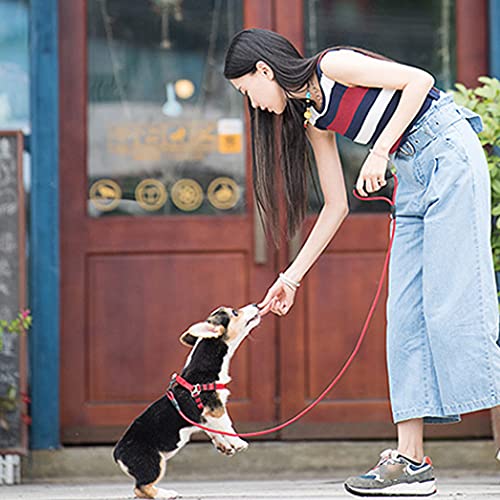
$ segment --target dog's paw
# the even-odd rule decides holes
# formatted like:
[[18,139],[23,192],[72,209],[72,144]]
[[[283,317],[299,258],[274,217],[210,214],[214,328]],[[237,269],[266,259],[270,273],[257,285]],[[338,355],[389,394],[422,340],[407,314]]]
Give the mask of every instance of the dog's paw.
[[178,497],[179,495],[177,491],[173,490],[168,490],[161,488],[157,488],[158,493],[155,497],[155,499],[174,499]]
[[231,447],[235,449],[236,452],[244,451],[248,448],[249,444],[249,443],[239,438],[231,438],[230,443]]
[[239,452],[244,451],[248,448],[249,444],[248,442],[241,440],[243,442],[237,446],[235,446],[236,451]]
[[217,441],[216,446],[217,450],[223,454],[229,456],[234,456],[237,452],[244,451],[248,448],[249,444],[245,441],[238,438],[224,443],[218,442]]
[[223,443],[218,442],[216,445],[216,449],[221,453],[227,456],[231,456],[235,454],[236,453],[236,449],[230,445]]

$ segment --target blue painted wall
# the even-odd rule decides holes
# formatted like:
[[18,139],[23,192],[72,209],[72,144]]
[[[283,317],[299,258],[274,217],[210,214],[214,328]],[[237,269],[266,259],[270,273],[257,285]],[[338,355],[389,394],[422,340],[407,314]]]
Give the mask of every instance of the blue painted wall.
[[33,423],[30,435],[30,448],[35,449],[55,448],[60,446],[59,391],[59,324],[60,318],[59,303],[59,233],[58,122],[58,0],[32,0],[30,17],[30,106],[32,131],[31,140],[31,186],[30,209],[29,302],[34,318],[32,329],[29,336],[30,366],[31,412]]

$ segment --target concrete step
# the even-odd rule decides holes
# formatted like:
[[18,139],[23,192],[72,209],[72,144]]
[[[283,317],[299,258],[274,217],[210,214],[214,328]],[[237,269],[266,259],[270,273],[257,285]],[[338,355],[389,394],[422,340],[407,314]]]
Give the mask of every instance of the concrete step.
[[[279,442],[253,441],[247,450],[232,457],[223,456],[208,442],[190,442],[174,457],[167,462],[168,475],[172,480],[210,479],[214,480],[274,478],[287,479],[299,476],[303,478],[326,477],[341,474],[358,474],[367,470],[375,464],[381,451],[387,448],[396,448],[396,441],[297,441]],[[70,446],[59,449],[31,451],[22,461],[22,481],[56,480],[67,480],[71,478],[113,478],[125,477],[113,460],[111,446]],[[434,440],[426,442],[425,453],[431,457],[436,470],[460,470],[485,473],[500,473],[500,461],[495,459],[496,449],[493,441],[482,440],[444,441]]]

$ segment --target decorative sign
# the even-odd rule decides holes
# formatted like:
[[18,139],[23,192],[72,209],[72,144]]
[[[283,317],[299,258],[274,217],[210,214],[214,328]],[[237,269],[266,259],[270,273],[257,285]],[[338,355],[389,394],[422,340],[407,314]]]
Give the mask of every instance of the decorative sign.
[[110,211],[117,207],[120,202],[122,195],[121,187],[114,181],[110,179],[102,179],[93,183],[89,194],[91,201],[98,210],[103,211]]
[[115,124],[107,129],[107,151],[113,154],[130,158],[137,161],[160,161],[162,156],[176,160],[188,158],[192,160],[201,160],[211,153],[217,153],[217,123],[212,120],[182,120],[176,119],[175,121],[143,124],[139,123],[125,123]]
[[203,191],[199,183],[192,179],[185,178],[177,181],[172,187],[171,191],[172,201],[177,208],[184,211],[194,211],[203,203]]
[[167,194],[165,186],[159,181],[155,179],[145,179],[139,183],[135,191],[135,197],[139,205],[144,209],[150,211],[155,211],[160,209],[165,203],[167,199]]
[[217,124],[218,142],[218,152],[224,154],[232,154],[241,153],[242,149],[242,144],[243,124],[241,119],[233,118],[219,119]]
[[[22,165],[23,137],[20,131],[0,131],[0,319],[9,321],[16,318],[20,310],[26,308],[25,299],[26,295],[25,276],[25,221],[24,194],[22,180]],[[26,372],[26,336],[4,332],[2,346],[0,350],[0,453],[27,453],[27,429],[26,390],[27,385]]]
[[207,192],[207,196],[211,204],[216,208],[225,210],[233,208],[237,203],[240,197],[240,189],[237,183],[232,179],[228,177],[218,177],[209,184]]

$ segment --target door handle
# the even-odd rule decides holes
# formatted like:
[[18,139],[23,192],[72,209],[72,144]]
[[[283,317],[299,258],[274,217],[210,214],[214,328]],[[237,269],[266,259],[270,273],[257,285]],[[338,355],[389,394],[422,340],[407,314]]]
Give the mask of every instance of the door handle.
[[266,238],[264,228],[262,223],[260,219],[257,207],[257,202],[255,199],[253,204],[254,208],[253,226],[254,230],[254,260],[255,264],[267,264],[267,249]]
[[288,255],[289,263],[291,263],[296,257],[301,247],[301,230],[299,229],[296,233],[292,239],[290,239],[288,246]]

